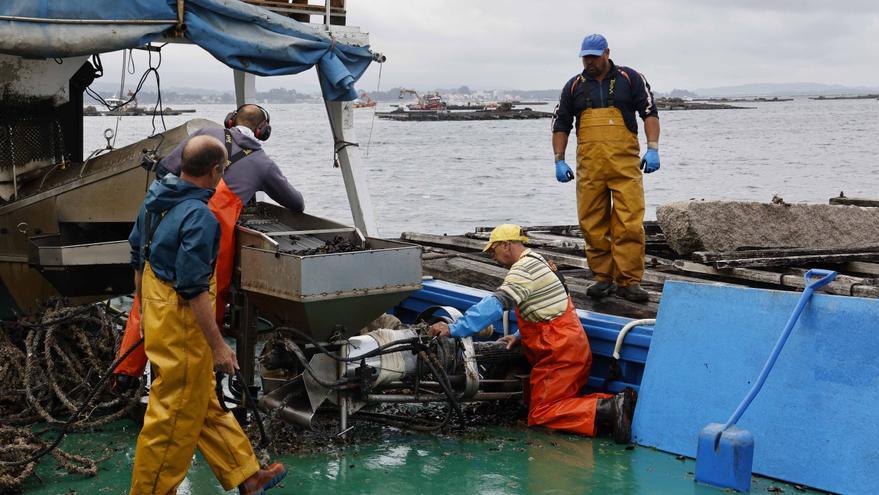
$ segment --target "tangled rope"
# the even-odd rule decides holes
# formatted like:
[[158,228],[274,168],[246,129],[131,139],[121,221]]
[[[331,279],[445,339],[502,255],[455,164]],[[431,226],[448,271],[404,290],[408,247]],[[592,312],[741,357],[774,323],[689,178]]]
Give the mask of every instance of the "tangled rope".
[[[97,472],[97,460],[51,448],[53,443],[39,436],[63,425],[65,431],[82,431],[103,425],[125,416],[139,402],[144,388],[139,386],[127,396],[115,395],[100,375],[114,360],[121,336],[122,320],[104,304],[70,307],[54,299],[34,318],[0,323],[0,492],[17,489],[34,471],[37,461],[17,466],[1,465],[5,463],[20,462],[48,449],[58,464],[69,472],[92,476]],[[27,427],[42,421],[54,427],[35,434]],[[92,392],[96,397],[81,411]]]
[[[24,459],[45,448],[49,444],[27,429],[5,426],[0,426],[0,457],[4,460],[15,460]],[[88,457],[68,453],[57,448],[50,451],[59,466],[63,468],[69,473],[90,476],[97,474],[97,461]],[[0,493],[17,490],[36,469],[37,461],[33,461],[15,470],[0,466]]]

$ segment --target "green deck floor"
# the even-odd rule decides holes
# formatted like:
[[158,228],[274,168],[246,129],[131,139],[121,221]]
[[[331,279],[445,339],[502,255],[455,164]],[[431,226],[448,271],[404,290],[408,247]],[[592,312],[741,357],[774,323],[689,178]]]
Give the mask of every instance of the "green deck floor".
[[[693,483],[694,461],[640,447],[630,450],[607,441],[526,429],[488,428],[482,433],[464,438],[402,433],[390,430],[380,439],[348,446],[336,453],[282,456],[290,474],[279,487],[268,492],[273,495],[288,494],[477,494],[718,494],[724,491]],[[108,447],[113,449],[111,457],[100,465],[99,474],[91,479],[57,472],[53,459],[44,460],[38,470],[38,478],[32,477],[24,487],[26,494],[127,494],[137,429],[131,421],[118,421],[98,432],[72,435],[61,445],[65,450],[96,457]],[[178,494],[207,495],[225,493],[199,454]],[[804,493],[793,486],[754,477],[751,493],[769,493],[770,487],[779,487],[786,493]]]

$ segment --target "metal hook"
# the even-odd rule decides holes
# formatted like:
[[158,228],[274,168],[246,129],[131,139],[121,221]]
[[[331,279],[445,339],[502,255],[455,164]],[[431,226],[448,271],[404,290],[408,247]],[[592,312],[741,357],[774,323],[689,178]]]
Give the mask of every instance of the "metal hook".
[[104,136],[107,141],[107,144],[106,149],[112,149],[112,145],[111,142],[114,136],[114,130],[110,128],[106,128],[104,132]]

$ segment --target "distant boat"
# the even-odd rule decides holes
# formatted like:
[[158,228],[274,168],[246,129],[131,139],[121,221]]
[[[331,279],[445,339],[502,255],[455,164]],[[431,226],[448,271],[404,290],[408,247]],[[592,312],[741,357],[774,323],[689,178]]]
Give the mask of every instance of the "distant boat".
[[[105,101],[110,108],[117,108],[122,106],[129,102],[128,100],[125,100],[114,95],[113,97],[106,98]],[[135,107],[137,106],[136,98],[133,102]]]
[[400,90],[399,98],[402,100],[405,94],[413,94],[418,102],[406,105],[409,110],[418,111],[441,111],[447,109],[447,105],[438,92],[428,93],[423,96],[412,89],[404,88]]
[[362,91],[359,94],[358,99],[353,102],[352,107],[355,108],[374,108],[376,105],[376,101],[372,99],[366,92]]

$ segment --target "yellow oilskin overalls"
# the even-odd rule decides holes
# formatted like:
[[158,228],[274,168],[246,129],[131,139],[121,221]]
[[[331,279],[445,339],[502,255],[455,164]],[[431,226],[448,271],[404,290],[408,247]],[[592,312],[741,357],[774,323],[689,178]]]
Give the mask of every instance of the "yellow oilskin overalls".
[[[142,302],[145,351],[155,373],[143,426],[137,442],[130,494],[173,494],[186,475],[197,446],[225,490],[236,487],[259,470],[259,465],[248,439],[231,413],[222,410],[214,389],[215,380],[212,351],[187,302],[178,295],[171,284],[157,278],[149,264],[145,262],[142,279]],[[212,301],[215,296],[215,281],[212,276],[210,293]]]
[[644,272],[644,233],[643,222],[645,206],[637,136],[626,127],[622,114],[613,104],[614,79],[611,79],[607,108],[591,108],[591,102],[587,99],[587,109],[581,112],[577,135],[577,202],[580,227],[586,243],[586,254],[589,266],[598,281],[613,281],[623,287],[640,282]]

